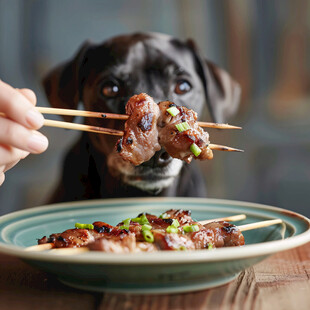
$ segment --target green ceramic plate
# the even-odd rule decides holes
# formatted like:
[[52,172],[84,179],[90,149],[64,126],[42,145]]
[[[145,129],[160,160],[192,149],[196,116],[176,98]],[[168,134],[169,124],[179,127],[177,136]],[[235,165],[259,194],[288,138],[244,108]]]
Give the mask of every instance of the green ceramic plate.
[[[86,201],[45,206],[21,211],[0,217],[0,251],[4,253],[14,255],[34,266],[56,275],[63,282],[74,287],[88,290],[133,293],[168,293],[194,291],[224,284],[232,280],[243,270],[262,260],[271,254],[296,247],[310,241],[310,221],[303,216],[296,213],[273,207],[250,203],[224,200],[185,198],[160,198],[156,199],[125,199]],[[75,222],[90,223],[99,220],[115,225],[121,220],[146,211],[157,215],[171,208],[192,210],[192,216],[197,220],[209,219],[245,213],[248,219],[237,223],[238,225],[270,219],[279,218],[283,220],[285,224],[244,232],[246,243],[244,247],[223,248],[212,250],[124,254],[112,254],[96,252],[92,252],[71,256],[56,255],[50,252],[26,252],[23,248],[36,244],[37,239],[55,232],[61,232],[74,226]]]

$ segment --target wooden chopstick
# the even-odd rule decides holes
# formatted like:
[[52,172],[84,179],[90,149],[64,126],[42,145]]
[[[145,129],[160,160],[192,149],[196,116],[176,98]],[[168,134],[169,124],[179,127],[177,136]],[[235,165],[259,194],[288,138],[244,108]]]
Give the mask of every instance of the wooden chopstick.
[[[36,109],[40,112],[44,114],[62,115],[71,116],[80,116],[97,118],[110,119],[123,120],[127,120],[129,116],[128,115],[109,113],[86,111],[67,109],[54,108],[42,107],[36,107]],[[212,128],[223,129],[242,129],[242,127],[226,124],[215,123],[209,122],[197,122],[200,127]]]
[[92,132],[98,133],[112,135],[121,136],[125,133],[123,131],[114,129],[100,127],[88,125],[66,122],[50,120],[45,119],[44,122],[44,126],[54,127],[67,129],[83,131]]
[[[119,136],[123,136],[124,132],[120,130],[113,129],[94,126],[89,125],[72,123],[68,122],[49,120],[45,119],[44,122],[44,126],[54,127],[67,129],[83,131],[90,132],[105,134]],[[223,151],[238,152],[245,152],[242,150],[222,145],[214,144],[209,144],[209,148],[213,150]]]

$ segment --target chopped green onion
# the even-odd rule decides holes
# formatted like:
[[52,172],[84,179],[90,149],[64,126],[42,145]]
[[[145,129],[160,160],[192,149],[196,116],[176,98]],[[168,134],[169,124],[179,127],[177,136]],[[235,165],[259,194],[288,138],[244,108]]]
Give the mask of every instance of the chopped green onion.
[[166,110],[170,115],[174,117],[175,116],[180,113],[179,109],[177,107],[173,106],[174,107],[171,107]]
[[213,248],[213,246],[210,242],[208,245],[208,250],[212,250]]
[[144,230],[146,231],[142,231],[142,235],[143,235],[145,241],[151,243],[155,242],[154,241],[154,237],[151,231],[149,230]]
[[200,230],[198,225],[196,224],[192,224],[194,225],[187,225],[183,226],[183,230],[187,233],[192,232],[196,232]]
[[180,246],[178,250],[181,251],[185,251],[188,249],[184,246]]
[[201,152],[201,150],[194,142],[192,145],[191,143],[190,150],[197,158],[200,154]]
[[166,232],[169,233],[178,233],[179,231],[177,227],[172,226],[168,226],[166,229]]
[[75,227],[81,229],[94,229],[94,225],[92,224],[87,224],[75,223]]
[[179,132],[183,132],[191,128],[187,122],[183,122],[175,125]]
[[143,224],[141,230],[144,231],[153,229],[152,228],[152,226],[148,224],[144,224],[144,226]]
[[134,218],[131,219],[132,222],[136,222],[142,225],[145,224],[149,224],[149,222],[145,214],[142,214],[140,217]]
[[131,218],[126,218],[128,219],[123,220],[123,225],[125,226],[129,226],[131,221]]
[[162,213],[159,217],[159,218],[164,219],[168,219],[169,217],[170,216],[166,213]]
[[176,228],[180,226],[180,225],[177,219],[173,219],[173,221],[171,225],[171,226],[176,227]]
[[129,226],[121,225],[123,226],[119,226],[119,229],[124,229],[129,230]]

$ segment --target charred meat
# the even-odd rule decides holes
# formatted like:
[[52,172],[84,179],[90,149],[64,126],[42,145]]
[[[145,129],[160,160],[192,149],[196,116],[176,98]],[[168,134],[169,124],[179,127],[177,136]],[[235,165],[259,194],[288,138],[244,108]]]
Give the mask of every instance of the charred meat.
[[138,165],[149,160],[154,155],[156,151],[160,150],[161,148],[158,142],[158,136],[157,123],[159,115],[159,110],[158,106],[151,97],[146,94],[142,93],[130,98],[126,106],[126,113],[129,117],[125,124],[124,136],[117,142],[116,148],[123,159],[129,161],[135,165]]
[[[213,158],[212,150],[208,147],[209,141],[209,134],[200,127],[197,122],[197,113],[185,107],[177,106],[173,103],[169,101],[165,101],[158,104],[161,113],[158,122],[159,142],[165,149],[171,157],[177,158],[185,161],[189,163],[192,159],[196,157],[201,160],[209,159]],[[191,148],[194,143],[201,151],[199,155],[195,156]],[[177,114],[173,116],[167,111],[173,107]],[[185,128],[178,128],[181,124]]]
[[170,101],[166,101],[156,104],[152,98],[146,94],[142,93],[130,98],[126,106],[126,114],[130,116],[125,123],[124,136],[116,143],[116,150],[124,160],[129,161],[134,165],[139,165],[149,160],[162,146],[171,157],[180,159],[189,163],[193,158],[202,160],[214,158],[212,151],[209,147],[209,134],[198,125],[197,118],[197,113],[185,107],[177,106]]

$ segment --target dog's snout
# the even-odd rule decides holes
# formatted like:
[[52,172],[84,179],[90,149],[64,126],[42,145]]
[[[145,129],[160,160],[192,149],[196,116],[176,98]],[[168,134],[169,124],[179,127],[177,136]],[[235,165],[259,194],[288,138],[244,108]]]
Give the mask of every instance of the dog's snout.
[[141,166],[144,166],[153,168],[158,167],[162,168],[166,166],[171,162],[173,158],[163,149],[160,149],[162,150],[156,152],[152,158],[148,161],[141,164]]

